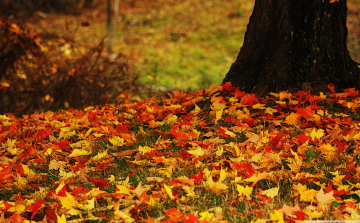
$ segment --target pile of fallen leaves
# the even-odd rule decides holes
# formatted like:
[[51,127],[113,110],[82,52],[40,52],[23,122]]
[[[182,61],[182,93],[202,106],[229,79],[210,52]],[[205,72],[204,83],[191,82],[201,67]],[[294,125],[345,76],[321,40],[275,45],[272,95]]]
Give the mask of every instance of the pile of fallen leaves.
[[307,92],[300,91],[293,94],[286,92],[272,93],[265,99],[261,99],[226,84],[191,93],[176,91],[141,102],[131,103],[126,100],[123,104],[55,112],[36,113],[19,119],[10,114],[0,115],[0,143],[1,147],[0,168],[0,205],[1,221],[34,222],[78,222],[82,221],[159,222],[301,222],[308,219],[360,219],[359,210],[360,193],[359,172],[359,114],[360,99],[355,89],[348,89],[343,93],[314,96]]

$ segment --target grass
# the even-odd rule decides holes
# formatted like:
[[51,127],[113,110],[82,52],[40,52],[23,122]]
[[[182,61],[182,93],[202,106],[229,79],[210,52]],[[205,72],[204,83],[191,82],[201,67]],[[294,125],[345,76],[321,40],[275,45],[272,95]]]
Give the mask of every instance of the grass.
[[[220,84],[231,65],[235,60],[243,41],[247,23],[252,12],[254,1],[235,0],[231,1],[213,0],[209,1],[195,0],[157,0],[153,1],[135,0],[131,1],[120,1],[120,15],[113,45],[113,52],[126,54],[133,59],[133,72],[141,73],[141,81],[151,86],[155,90],[168,91],[178,89],[184,91],[208,88],[211,84]],[[73,16],[69,15],[56,15],[40,21],[40,25],[46,30],[73,37],[87,44],[95,44],[105,37],[106,4],[100,4],[95,8],[83,9],[80,15]],[[349,8],[347,25],[349,29],[348,47],[351,55],[355,61],[360,61],[360,38],[358,14],[360,10],[359,1],[351,0],[347,2]],[[91,26],[85,28],[79,25],[87,20]]]
[[[235,60],[243,40],[248,19],[252,11],[253,1],[244,1],[240,0],[230,1],[200,1],[196,0],[176,1],[156,0],[158,1],[136,1],[135,6],[131,8],[131,3],[126,1],[120,2],[120,16],[113,46],[114,52],[126,54],[133,59],[134,71],[140,73],[142,82],[150,85],[156,90],[167,91],[177,89],[186,91],[206,88],[213,84],[219,84],[231,65]],[[89,44],[100,41],[105,35],[104,23],[106,18],[104,5],[100,5],[97,9],[84,10],[80,16],[56,16],[41,20],[40,24],[47,30],[76,37]],[[80,27],[81,21],[90,21],[90,27]]]

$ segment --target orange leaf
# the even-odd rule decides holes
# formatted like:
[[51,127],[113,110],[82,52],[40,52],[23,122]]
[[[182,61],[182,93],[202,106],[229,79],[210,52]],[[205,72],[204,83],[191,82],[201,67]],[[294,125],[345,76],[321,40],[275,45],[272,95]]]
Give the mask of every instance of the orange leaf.
[[258,99],[256,98],[254,94],[247,94],[243,97],[242,102],[242,104],[245,104],[243,105],[247,104],[251,107],[254,104],[259,103]]
[[255,174],[249,178],[244,180],[244,181],[248,182],[252,182],[251,188],[252,186],[253,188],[255,184],[259,181],[267,178],[270,175],[266,172],[261,172],[263,173],[259,173]]

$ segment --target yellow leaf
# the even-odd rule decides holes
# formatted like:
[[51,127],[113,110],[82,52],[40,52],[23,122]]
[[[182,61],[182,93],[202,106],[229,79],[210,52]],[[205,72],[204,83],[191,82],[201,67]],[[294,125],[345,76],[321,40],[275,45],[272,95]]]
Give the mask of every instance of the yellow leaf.
[[259,162],[261,159],[263,154],[261,153],[257,153],[251,157],[250,161],[253,162]]
[[77,201],[70,193],[66,192],[66,197],[60,197],[60,196],[58,197],[61,203],[64,208],[69,209],[79,207],[79,205]]
[[342,185],[338,186],[337,190],[339,191],[344,190],[345,191],[349,191],[350,185]]
[[191,114],[195,116],[201,111],[200,107],[195,104],[194,107],[195,105],[195,109],[190,112]]
[[159,177],[147,177],[146,179],[148,182],[155,181],[159,183],[160,183],[165,180],[163,179],[165,178]]
[[217,110],[216,113],[216,117],[215,122],[216,122],[221,119],[223,111],[224,110]]
[[191,187],[189,186],[184,185],[183,187],[182,185],[182,189],[187,193],[186,196],[190,198],[198,198],[199,196],[198,194],[197,196],[194,190],[194,186]]
[[99,153],[95,156],[91,158],[95,161],[98,161],[106,158],[109,157],[108,152],[107,154],[107,150],[101,153]]
[[103,136],[104,135],[106,134],[100,133],[95,133],[93,134],[95,137],[99,137],[98,138]]
[[132,191],[139,197],[145,192],[147,191],[147,188],[143,187],[142,186],[142,182],[141,180],[135,190]]
[[59,172],[60,172],[59,175],[60,176],[64,179],[71,178],[71,177],[75,177],[78,175],[73,172],[67,172],[62,169],[64,168],[61,168]]
[[343,185],[342,180],[345,176],[346,175],[337,175],[339,176],[335,176],[332,180],[338,184],[338,185],[342,185],[342,183]]
[[154,149],[148,146],[139,146],[138,151],[142,153],[144,155],[145,153],[149,153]]
[[217,216],[218,216],[222,214],[223,213],[223,209],[220,207],[213,207],[215,208],[210,208],[209,211],[213,211],[216,217]]
[[305,208],[304,213],[306,213],[309,217],[311,219],[315,219],[320,218],[322,217],[324,213],[316,207],[311,205],[310,205]]
[[239,196],[240,196],[244,195],[248,197],[249,196],[250,196],[253,190],[253,187],[249,187],[249,186],[244,187],[240,185],[237,184],[236,187],[237,185],[237,190],[239,193],[238,197]]
[[73,131],[73,127],[64,127],[60,129],[59,139],[63,139],[62,138],[66,139],[75,135],[76,135],[76,133],[74,129]]
[[57,215],[56,214],[57,218],[57,222],[60,223],[66,223],[66,218],[64,214],[62,214],[61,217]]
[[147,202],[148,205],[152,207],[156,207],[158,202],[159,202],[160,198],[156,198],[155,196],[155,198],[151,196],[149,202]]
[[227,176],[227,174],[226,170],[222,169],[220,171],[220,179],[219,180],[220,182],[225,180]]
[[265,195],[265,196],[273,198],[278,195],[279,188],[277,186],[276,188],[272,188],[261,192],[260,194]]
[[254,109],[267,109],[263,106],[266,104],[262,104],[258,103],[260,104],[256,104],[251,107]]
[[116,186],[119,191],[115,192],[118,193],[130,195],[130,190],[124,185],[119,185],[117,184]]
[[206,93],[211,95],[212,94],[218,91],[221,91],[222,90],[222,86],[216,85],[212,85],[209,87],[210,88],[206,90]]
[[200,221],[204,221],[206,219],[208,221],[209,221],[214,217],[214,213],[212,213],[205,211],[207,212],[202,212],[198,214],[202,217],[199,218]]
[[173,115],[172,113],[170,114],[165,118],[164,122],[168,125],[170,126],[175,124],[177,121],[178,117],[175,115]]
[[98,188],[91,188],[93,189],[85,194],[88,196],[97,197],[99,195],[103,193],[107,193],[104,191],[102,191]]
[[300,207],[299,207],[297,203],[294,207],[289,206],[285,204],[284,205],[279,211],[280,211],[286,215],[288,216],[292,216],[295,212],[301,211]]
[[282,91],[282,93],[281,91],[279,95],[280,97],[280,101],[284,101],[282,100],[287,99],[291,100],[292,96],[292,94],[284,91]]
[[25,176],[26,175],[28,175],[30,171],[29,167],[27,165],[21,164],[22,167],[24,171]]
[[55,192],[57,195],[59,191],[65,186],[66,186],[63,179],[62,181],[61,179],[61,181],[58,187],[56,188]]
[[171,178],[173,170],[172,166],[170,166],[167,168],[158,169],[158,172],[166,176],[167,178]]
[[321,153],[326,155],[330,157],[328,158],[332,158],[335,154],[335,153],[337,150],[337,148],[332,146],[330,146],[332,145],[328,143],[326,144],[322,144],[319,149],[321,152]]
[[24,190],[26,189],[27,185],[28,184],[27,179],[21,177],[20,174],[17,173],[17,180],[16,185],[18,189],[23,191]]
[[85,148],[83,149],[87,148],[91,148],[91,142],[86,140],[83,140],[70,144],[71,147],[78,148]]
[[282,105],[286,106],[286,101],[275,101],[276,103]]
[[300,115],[297,114],[292,112],[291,114],[286,117],[285,122],[290,125],[295,125],[299,123],[298,118]]
[[69,214],[73,216],[77,216],[81,214],[81,211],[73,208],[71,208],[68,212],[67,210],[67,214]]
[[273,113],[279,112],[277,110],[269,107],[268,107],[265,109],[265,113],[272,115],[273,115]]
[[124,146],[126,144],[123,138],[122,138],[118,136],[115,136],[111,138],[110,137],[109,142],[115,146]]
[[277,223],[284,223],[283,214],[283,213],[277,210],[274,210],[274,213],[270,213],[270,220],[275,221],[277,221]]
[[321,209],[327,210],[330,206],[332,202],[333,196],[333,191],[330,192],[325,194],[322,188],[321,188],[319,192],[317,193],[316,197],[318,204],[319,207],[321,207]]
[[232,132],[226,129],[225,130],[225,134],[231,136],[231,137],[235,137],[237,135]]
[[297,105],[299,102],[296,100],[290,100],[289,103],[289,105]]
[[90,200],[85,201],[88,203],[84,205],[84,208],[87,210],[91,210],[95,208],[95,197],[94,197]]
[[164,183],[164,187],[166,192],[171,200],[175,199],[176,198],[172,195],[172,191],[170,187],[165,184]]
[[155,128],[163,125],[165,123],[163,122],[157,122],[153,120],[150,120],[149,123],[149,128]]
[[265,179],[270,175],[266,172],[261,172],[263,173],[259,173],[255,174],[249,178],[244,180],[244,181],[248,182],[252,182],[252,184],[253,182],[252,187],[259,181],[263,179]]
[[216,152],[215,153],[217,157],[221,157],[223,153],[224,152],[223,147],[219,147],[218,145]]
[[251,223],[266,223],[267,221],[267,219],[258,219],[255,221],[251,221]]
[[212,110],[217,111],[225,109],[227,107],[226,104],[227,103],[222,103],[220,102],[221,98],[217,98],[212,102],[212,106],[210,106]]
[[79,134],[80,138],[84,139],[88,137],[91,133],[92,132],[92,128],[90,128],[85,135],[80,134],[80,136]]
[[205,186],[207,186],[208,187],[210,191],[214,192],[215,194],[219,194],[227,192],[228,186],[227,186],[224,184],[220,182],[214,182],[212,178],[212,176],[210,176],[208,177],[206,182],[204,182]]
[[291,151],[291,152],[294,156],[294,160],[297,165],[301,166],[302,164],[302,160],[301,160],[296,152],[293,152],[292,148]]
[[[184,176],[179,176],[181,177],[177,177],[176,179],[180,184],[185,185],[193,186],[194,184],[194,179],[189,179],[188,177]],[[220,175],[221,177],[221,172]]]
[[317,191],[313,189],[309,189],[311,190],[303,191],[300,195],[300,201],[310,202],[314,202],[316,200],[314,199],[317,193]]
[[84,149],[74,149],[70,155],[69,154],[70,159],[71,157],[84,156],[91,154],[90,152]]
[[188,153],[196,156],[196,157],[201,156],[203,156],[205,153],[200,146],[197,146],[196,150],[189,150],[187,151]]
[[115,176],[113,175],[109,175],[111,176],[106,179],[111,183],[115,181]]
[[355,140],[360,140],[360,133],[358,133],[354,135],[353,138]]
[[316,139],[314,138],[321,139],[322,135],[323,137],[324,135],[325,134],[323,129],[318,129],[316,132],[315,127],[310,134],[310,135],[312,138],[312,140],[314,140]]

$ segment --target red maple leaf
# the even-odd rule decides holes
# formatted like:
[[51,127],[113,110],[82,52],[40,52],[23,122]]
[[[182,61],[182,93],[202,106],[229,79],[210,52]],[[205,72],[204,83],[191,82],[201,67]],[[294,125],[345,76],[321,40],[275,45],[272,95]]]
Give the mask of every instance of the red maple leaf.
[[97,119],[98,112],[97,114],[97,112],[93,112],[89,114],[88,121],[91,122],[95,120],[96,119]]
[[177,209],[173,208],[171,209],[163,210],[168,217],[169,215],[169,219],[168,219],[162,222],[169,223],[177,223],[179,218],[181,217],[181,212]]
[[27,208],[26,207],[26,211],[32,211],[33,213],[31,217],[31,221],[33,219],[36,214],[40,209],[45,207],[46,202],[42,199],[37,201]]
[[305,118],[306,119],[312,118],[315,116],[313,116],[315,113],[316,112],[309,107],[304,108],[306,109],[300,108],[297,110],[297,114],[298,114]]
[[243,121],[247,124],[248,124],[249,127],[251,127],[255,125],[256,120],[251,118],[245,118],[247,119],[242,119],[242,121]]
[[89,192],[87,189],[81,186],[79,187],[74,188],[72,193],[74,194],[72,195],[76,195],[75,196],[79,194],[85,194]]
[[183,217],[179,219],[185,223],[197,223],[199,222],[199,218],[192,213],[188,213],[187,216],[187,218]]
[[311,137],[306,137],[306,135],[304,134],[302,134],[298,136],[298,140],[303,144],[308,140],[311,140]]
[[297,218],[295,219],[298,220],[305,220],[306,216],[305,218],[306,214],[304,212],[300,211],[297,211],[292,214],[295,214]]
[[101,188],[99,187],[106,188],[110,186],[110,185],[111,184],[102,178],[96,179],[92,178],[88,178],[93,184],[94,182],[95,188]]
[[129,127],[129,125],[125,125],[119,124],[116,126],[117,131],[120,133],[130,133],[132,132],[128,129]]
[[194,179],[195,181],[195,183],[200,183],[202,181],[204,174],[202,171],[203,170],[200,170],[197,175],[192,174],[190,177],[190,179]]
[[284,135],[285,136],[286,135],[280,134],[276,135],[275,137],[270,140],[270,144],[274,147],[276,147],[278,143],[281,139]]
[[54,209],[46,208],[45,207],[45,211],[47,219],[49,222],[55,222],[57,221],[57,217],[55,213],[55,210]]
[[242,104],[245,104],[243,105],[247,104],[251,107],[254,104],[259,103],[258,99],[256,98],[254,94],[246,94],[243,99]]
[[35,137],[35,138],[38,142],[42,142],[44,139],[50,135],[50,129],[40,129],[42,130],[38,131]]
[[152,218],[148,216],[148,218],[147,219],[140,217],[141,221],[147,223],[155,223],[155,222]]
[[64,186],[58,191],[57,195],[61,197],[66,197],[66,195],[67,197],[66,192],[68,192],[66,185]]

